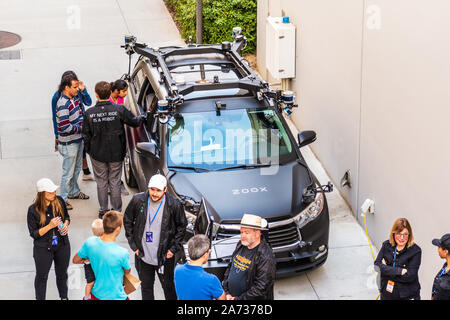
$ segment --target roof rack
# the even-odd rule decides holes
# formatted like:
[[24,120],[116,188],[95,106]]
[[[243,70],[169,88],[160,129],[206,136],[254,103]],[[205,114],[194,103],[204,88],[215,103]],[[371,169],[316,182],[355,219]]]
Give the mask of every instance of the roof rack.
[[[240,34],[240,28],[233,28],[233,36],[234,40],[232,43],[225,41],[220,44],[200,45],[190,43],[187,47],[176,47],[150,48],[144,43],[137,43],[135,36],[125,36],[125,45],[121,46],[129,56],[129,71],[125,78],[130,81],[131,63],[131,55],[137,53],[144,57],[148,58],[152,66],[157,68],[160,74],[161,80],[164,84],[169,95],[166,97],[167,105],[164,101],[161,108],[163,113],[172,113],[177,106],[181,105],[184,101],[184,96],[192,92],[199,91],[238,88],[254,92],[259,101],[266,98],[272,106],[275,105],[281,110],[283,106],[287,114],[292,113],[291,108],[298,106],[293,103],[293,93],[279,90],[271,90],[268,83],[262,79],[253,71],[245,60],[240,54],[243,47],[246,46],[247,39]],[[184,56],[201,58],[207,55],[215,54],[225,58],[222,63],[232,63],[242,78],[236,80],[220,81],[217,77],[213,83],[187,83],[180,85],[173,78],[166,61],[169,57]]]

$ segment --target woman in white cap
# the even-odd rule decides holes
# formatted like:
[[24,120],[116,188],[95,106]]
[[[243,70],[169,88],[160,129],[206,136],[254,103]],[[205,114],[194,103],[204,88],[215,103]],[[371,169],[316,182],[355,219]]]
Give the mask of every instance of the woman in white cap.
[[67,272],[70,260],[70,245],[68,235],[68,227],[70,223],[70,218],[64,200],[60,197],[56,195],[57,186],[49,178],[42,178],[37,183],[37,195],[32,205],[28,207],[27,222],[30,235],[34,240],[33,256],[35,261],[36,270],[35,285],[36,300],[45,300],[48,275],[53,261],[55,262],[55,270],[58,290],[61,299],[65,301],[68,297],[68,292],[67,281],[68,277]]

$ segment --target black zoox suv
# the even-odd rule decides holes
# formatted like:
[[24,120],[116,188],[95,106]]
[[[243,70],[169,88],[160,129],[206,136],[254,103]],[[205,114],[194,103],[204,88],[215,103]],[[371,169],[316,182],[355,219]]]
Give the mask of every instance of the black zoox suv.
[[326,261],[328,253],[329,216],[325,192],[332,190],[332,185],[321,186],[304,161],[299,149],[317,139],[313,131],[301,131],[296,140],[289,129],[282,112],[290,113],[294,105],[292,92],[271,89],[249,66],[239,53],[246,41],[244,36],[236,34],[233,41],[214,45],[189,45],[182,47],[149,48],[145,44],[137,43],[135,37],[126,37],[124,47],[129,57],[136,53],[140,56],[134,68],[126,77],[129,85],[125,106],[135,114],[147,114],[146,124],[137,129],[126,126],[127,153],[124,163],[125,178],[128,185],[145,192],[150,177],[159,171],[168,178],[168,191],[182,201],[188,221],[186,240],[197,233],[208,235],[212,242],[210,259],[204,267],[221,279],[231,255],[240,237],[240,221],[244,213],[256,214],[268,220],[268,230],[264,234],[274,251],[277,263],[277,278],[313,269]]

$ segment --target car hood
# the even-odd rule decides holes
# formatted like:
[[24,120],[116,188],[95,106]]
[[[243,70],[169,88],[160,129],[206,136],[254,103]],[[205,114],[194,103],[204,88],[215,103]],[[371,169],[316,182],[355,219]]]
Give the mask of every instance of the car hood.
[[171,176],[170,181],[176,193],[180,195],[189,196],[200,202],[204,197],[208,210],[216,222],[238,223],[244,213],[256,214],[270,221],[293,216],[299,213],[305,206],[302,202],[302,192],[305,187],[311,184],[311,179],[306,168],[296,162],[292,162],[281,166],[265,168],[252,168],[199,173],[183,172],[177,172]]

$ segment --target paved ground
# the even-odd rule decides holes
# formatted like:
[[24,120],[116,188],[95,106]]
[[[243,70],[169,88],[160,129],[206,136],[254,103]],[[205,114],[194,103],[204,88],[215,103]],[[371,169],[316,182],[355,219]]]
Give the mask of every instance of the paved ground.
[[[0,2],[0,30],[14,32],[22,36],[22,43],[4,50],[21,50],[21,60],[0,60],[0,171],[0,198],[3,210],[0,211],[0,289],[0,299],[34,299],[34,262],[32,256],[32,240],[29,236],[26,225],[26,212],[35,195],[35,182],[42,177],[47,177],[59,184],[62,158],[53,149],[53,136],[50,115],[50,101],[63,71],[73,69],[85,83],[91,96],[95,97],[93,87],[98,80],[115,80],[127,71],[127,58],[120,47],[124,34],[134,34],[140,40],[155,46],[174,44],[179,46],[182,42],[175,26],[161,0],[58,0],[16,0]],[[324,266],[306,274],[275,281],[275,299],[374,299],[377,295],[371,255],[364,233],[337,192],[332,192],[328,198],[331,216],[330,245],[329,257]],[[73,255],[90,234],[90,223],[96,216],[98,208],[95,182],[79,181],[83,191],[91,196],[89,201],[73,200],[74,209],[70,212],[72,219],[70,234]],[[83,296],[84,280],[82,269],[77,265],[69,266],[69,299],[79,299]],[[303,152],[309,164],[322,183],[327,183],[329,179],[320,164],[309,149],[305,148]],[[47,299],[58,299],[54,274],[52,270],[48,282]],[[163,299],[162,290],[157,282],[156,299]],[[123,232],[118,240],[121,245],[128,248]],[[131,299],[140,299],[140,291],[131,295]],[[124,197],[124,208],[132,195]],[[132,273],[136,275],[134,260]]]

